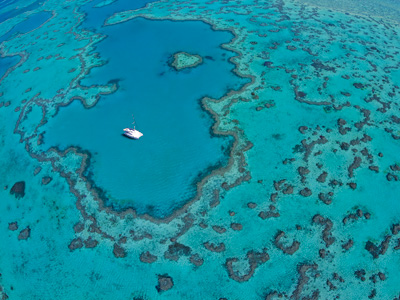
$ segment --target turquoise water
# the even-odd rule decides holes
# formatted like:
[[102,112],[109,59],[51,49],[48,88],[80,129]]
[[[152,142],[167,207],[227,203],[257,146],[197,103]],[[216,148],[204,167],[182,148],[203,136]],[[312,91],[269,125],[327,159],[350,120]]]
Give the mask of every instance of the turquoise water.
[[[400,236],[399,173],[400,26],[396,20],[397,2],[389,1],[321,1],[315,6],[304,0],[232,1],[162,1],[129,3],[125,1],[85,1],[63,2],[49,0],[0,24],[2,33],[45,11],[55,14],[44,26],[37,25],[19,35],[10,35],[1,45],[1,73],[6,74],[0,84],[0,296],[5,299],[230,299],[398,299],[400,294],[399,264]],[[170,58],[177,50],[202,55],[205,63],[178,72],[169,67]],[[145,134],[138,142],[122,138],[120,130],[131,123],[131,114],[135,115],[138,128]],[[205,178],[209,166],[223,165]],[[166,129],[171,127],[181,135],[171,137]],[[18,4],[8,1],[4,11]],[[130,179],[138,175],[144,180],[140,183]],[[133,155],[139,157],[138,161],[125,159]],[[174,179],[164,186],[164,178]],[[24,1],[25,8],[34,2]]]
[[400,22],[400,9],[399,2],[395,0],[368,1],[356,0],[324,0],[320,1],[312,0],[298,0],[301,2],[310,5],[316,5],[322,7],[340,10],[343,12],[359,14],[368,16],[374,18],[383,18],[387,20],[391,20],[396,22]]

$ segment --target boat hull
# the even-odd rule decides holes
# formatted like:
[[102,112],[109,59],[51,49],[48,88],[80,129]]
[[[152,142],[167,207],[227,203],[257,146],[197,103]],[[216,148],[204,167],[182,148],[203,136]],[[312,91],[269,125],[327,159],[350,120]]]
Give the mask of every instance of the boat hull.
[[143,136],[143,134],[137,130],[128,128],[127,128],[125,129],[124,130],[124,135],[132,139],[138,139]]
[[129,135],[131,134],[125,133],[123,135],[129,138],[134,139],[136,140],[140,138],[140,137]]

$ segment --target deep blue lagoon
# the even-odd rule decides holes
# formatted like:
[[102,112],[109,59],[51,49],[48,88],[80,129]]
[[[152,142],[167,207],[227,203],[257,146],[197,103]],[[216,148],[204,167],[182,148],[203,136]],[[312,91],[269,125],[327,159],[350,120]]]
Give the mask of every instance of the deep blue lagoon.
[[[232,71],[235,66],[227,61],[235,54],[221,48],[221,44],[229,42],[233,37],[229,32],[213,31],[208,24],[199,21],[183,22],[145,20],[141,18],[118,25],[104,27],[100,31],[108,37],[97,45],[95,51],[108,63],[100,68],[94,68],[81,84],[87,86],[98,83],[106,83],[113,80],[118,82],[119,88],[115,93],[101,98],[94,108],[86,109],[77,101],[59,111],[58,116],[46,127],[45,144],[49,146],[57,146],[63,149],[72,145],[81,147],[93,154],[90,171],[95,184],[105,190],[107,204],[119,209],[134,207],[139,214],[147,213],[156,217],[166,217],[196,195],[196,183],[213,169],[227,164],[232,139],[227,137],[217,137],[210,131],[214,121],[209,114],[202,109],[200,101],[205,95],[217,99],[232,90],[239,90],[247,81],[238,77]],[[180,51],[197,54],[204,57],[204,63],[197,67],[183,70],[178,72],[169,65],[173,54]],[[145,136],[139,141],[132,141],[122,136],[122,129],[131,126],[133,114],[135,118],[137,127]]]
[[12,68],[14,66],[18,63],[19,59],[18,57],[0,57],[0,78],[2,78],[4,76],[8,69]]

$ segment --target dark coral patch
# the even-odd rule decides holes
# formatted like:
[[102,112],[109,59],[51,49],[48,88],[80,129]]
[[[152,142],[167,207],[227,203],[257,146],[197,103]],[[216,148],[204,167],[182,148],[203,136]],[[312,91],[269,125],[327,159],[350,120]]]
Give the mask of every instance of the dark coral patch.
[[30,237],[31,229],[28,227],[22,230],[21,231],[18,236],[18,240],[26,240]]
[[127,253],[126,252],[122,247],[117,244],[114,244],[113,253],[116,258],[122,258],[126,257]]
[[14,184],[10,191],[10,194],[15,196],[18,199],[23,198],[25,195],[25,182],[23,181],[21,181]]
[[149,263],[150,264],[156,261],[157,260],[157,256],[153,255],[148,251],[147,252],[143,252],[140,256],[140,261],[145,263]]
[[168,276],[168,274],[164,274],[162,275],[158,275],[158,284],[156,287],[156,288],[159,293],[162,292],[166,291],[172,288],[174,285],[172,277]]

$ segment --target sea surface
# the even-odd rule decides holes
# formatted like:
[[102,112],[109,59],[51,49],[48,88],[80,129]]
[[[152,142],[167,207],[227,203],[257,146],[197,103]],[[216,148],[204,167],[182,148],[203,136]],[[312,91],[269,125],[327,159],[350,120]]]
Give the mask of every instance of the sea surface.
[[[88,0],[66,1],[0,0],[0,299],[126,299],[135,300],[174,299],[260,300],[283,299],[400,299],[400,157],[400,2],[392,0],[372,1],[345,0],[171,1]],[[179,54],[201,56],[199,63],[175,69],[174,60]],[[137,141],[122,135],[124,128],[134,126],[145,135]]]
[[[157,21],[142,19],[136,19],[117,26],[106,27],[102,32],[108,36],[95,49],[108,63],[102,68],[95,68],[81,83],[87,87],[97,82],[106,83],[112,80],[118,81],[118,91],[110,95],[102,97],[97,105],[91,109],[85,109],[79,100],[60,110],[56,118],[45,126],[44,144],[51,146],[57,145],[63,149],[71,145],[78,145],[94,154],[90,169],[94,182],[105,190],[106,196],[115,208],[134,207],[139,214],[147,213],[159,218],[168,216],[175,208],[179,208],[196,195],[196,183],[211,169],[227,164],[229,153],[233,139],[226,137],[218,137],[209,132],[214,121],[208,113],[202,110],[200,100],[207,95],[218,99],[231,90],[238,90],[246,81],[233,74],[234,65],[227,60],[235,54],[219,47],[221,43],[230,41],[233,37],[231,33],[225,31],[213,32],[208,24],[199,21],[187,22]],[[202,65],[192,70],[176,71],[169,64],[174,53],[182,50],[208,57]],[[146,134],[139,142],[121,137],[121,130],[130,126],[133,120],[132,113],[136,121],[136,128]],[[131,36],[128,43],[120,36]]]

